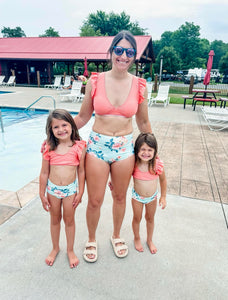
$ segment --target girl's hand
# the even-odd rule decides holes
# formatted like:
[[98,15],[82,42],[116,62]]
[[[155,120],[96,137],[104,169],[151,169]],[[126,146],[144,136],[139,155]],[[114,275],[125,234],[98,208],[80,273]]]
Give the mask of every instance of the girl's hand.
[[161,196],[159,200],[159,207],[160,205],[162,209],[166,209],[165,208],[167,204],[166,201],[166,197],[165,196]]
[[41,199],[42,205],[44,209],[44,210],[48,212],[51,206],[49,201],[48,201],[47,197],[42,197]]
[[41,146],[41,152],[42,154],[45,150],[47,143],[47,142],[45,139]]
[[74,199],[73,202],[73,208],[76,209],[79,204],[79,202],[80,204],[82,200],[81,197],[83,197],[78,194],[76,194]]

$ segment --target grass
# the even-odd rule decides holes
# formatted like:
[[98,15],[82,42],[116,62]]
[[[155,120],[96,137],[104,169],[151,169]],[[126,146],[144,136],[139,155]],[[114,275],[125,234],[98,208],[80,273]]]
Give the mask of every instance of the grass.
[[[189,95],[189,87],[180,87],[170,86],[169,94],[170,98],[170,103],[175,104],[183,104],[184,102],[184,98],[183,100],[182,95]],[[227,92],[226,94],[224,90],[224,94],[219,94],[219,97],[216,98],[218,98],[222,96],[225,97],[227,97]],[[186,101],[186,104],[192,104],[192,99],[190,99]],[[152,97],[154,97],[158,94],[156,93],[152,93]],[[205,103],[205,105],[210,105],[210,103]],[[192,95],[193,97],[193,94]]]

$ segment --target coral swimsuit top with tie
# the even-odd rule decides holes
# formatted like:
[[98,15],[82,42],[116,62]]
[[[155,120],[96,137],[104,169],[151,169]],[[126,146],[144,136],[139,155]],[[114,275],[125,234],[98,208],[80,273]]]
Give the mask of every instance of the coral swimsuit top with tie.
[[116,115],[125,117],[130,118],[135,115],[138,109],[138,105],[144,101],[144,93],[146,85],[146,80],[132,75],[132,83],[130,91],[128,96],[124,103],[120,106],[116,107],[112,105],[107,97],[105,86],[105,72],[101,73],[92,73],[91,77],[92,89],[91,96],[92,96],[95,114],[100,115]]

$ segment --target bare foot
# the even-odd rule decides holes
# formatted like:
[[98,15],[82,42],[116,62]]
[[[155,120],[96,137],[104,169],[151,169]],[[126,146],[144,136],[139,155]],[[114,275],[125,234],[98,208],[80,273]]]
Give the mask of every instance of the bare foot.
[[68,251],[67,253],[69,261],[70,267],[70,268],[74,268],[78,266],[79,262],[79,260],[73,251]]
[[53,265],[57,255],[58,255],[59,251],[59,249],[57,250],[53,249],[50,254],[46,257],[45,261],[47,265],[51,266]]
[[156,254],[157,253],[157,249],[155,245],[154,245],[152,241],[148,241],[150,242],[147,241],[148,248],[149,246],[150,251],[152,254]]
[[134,241],[135,249],[140,252],[143,252],[144,251],[143,247],[141,243],[141,240],[139,239],[134,239]]

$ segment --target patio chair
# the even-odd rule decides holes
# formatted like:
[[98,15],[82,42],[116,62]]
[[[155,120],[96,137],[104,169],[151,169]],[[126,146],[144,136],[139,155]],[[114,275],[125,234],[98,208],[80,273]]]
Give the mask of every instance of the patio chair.
[[164,107],[165,107],[169,104],[170,98],[168,95],[170,86],[168,85],[162,86],[164,85],[159,85],[158,93],[156,97],[152,97],[149,102],[149,105],[153,105],[154,103],[156,104],[158,102],[162,102],[164,103]]
[[5,86],[13,86],[14,84],[14,87],[16,83],[15,82],[16,76],[10,76],[8,80],[8,82],[2,82],[2,85]]
[[1,87],[4,83],[5,76],[3,75],[1,75],[0,78],[0,85]]
[[56,76],[53,84],[48,84],[44,85],[44,88],[48,88],[59,89],[61,88],[61,82],[62,76]]
[[70,75],[66,75],[65,77],[64,84],[62,87],[64,89],[66,89],[70,87],[71,85],[71,76]]
[[224,108],[216,107],[208,107],[202,106],[201,109],[203,116],[210,130],[216,131],[220,131],[224,129],[228,128],[228,109]]
[[148,94],[147,98],[148,102],[149,103],[151,99],[152,93],[153,84],[151,81],[146,83]]
[[65,101],[80,102],[83,100],[84,96],[85,95],[81,93],[82,81],[78,81],[74,80],[72,84],[72,89],[71,89],[69,94],[62,95],[60,102],[61,100],[61,102]]

